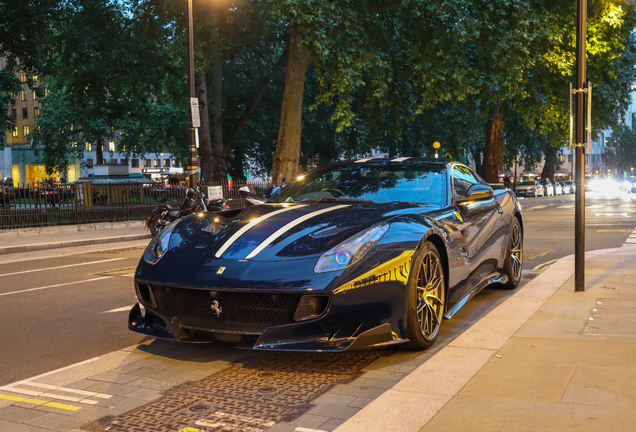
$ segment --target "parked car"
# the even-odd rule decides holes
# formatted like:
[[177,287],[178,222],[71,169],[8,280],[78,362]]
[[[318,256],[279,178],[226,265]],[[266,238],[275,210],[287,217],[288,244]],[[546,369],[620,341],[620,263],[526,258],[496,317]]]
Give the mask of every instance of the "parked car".
[[516,186],[516,195],[522,197],[533,197],[544,196],[544,189],[542,185],[534,181],[525,181]]
[[251,341],[254,349],[267,350],[334,352],[399,344],[417,350],[429,348],[438,336],[444,317],[450,318],[471,298],[491,283],[510,289],[517,287],[521,276],[523,249],[521,206],[513,192],[503,189],[494,191],[470,168],[460,163],[436,159],[415,158],[377,159],[328,163],[295,179],[265,203],[240,209],[186,216],[169,225],[150,242],[137,267],[134,280],[138,302],[129,313],[129,329],[140,333],[180,341],[201,341],[227,338],[228,334]]
[[554,195],[563,195],[563,188],[562,184],[558,181],[555,181],[553,184]]
[[575,193],[575,188],[576,190],[575,183],[575,182],[571,180],[565,180],[563,182],[568,191],[568,192],[566,193],[571,194]]
[[544,190],[545,196],[554,196],[555,192],[554,191],[554,187],[552,183],[549,179],[545,178],[546,179],[540,179],[536,181],[537,183],[542,185]]

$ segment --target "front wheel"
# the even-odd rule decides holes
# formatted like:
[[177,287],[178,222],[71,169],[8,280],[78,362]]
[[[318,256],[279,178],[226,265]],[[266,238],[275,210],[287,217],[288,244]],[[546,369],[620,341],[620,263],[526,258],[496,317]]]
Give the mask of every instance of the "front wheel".
[[504,288],[509,289],[513,289],[517,287],[520,281],[522,271],[523,255],[523,232],[519,220],[515,217],[513,217],[511,225],[505,259],[504,269],[504,273],[508,278],[508,282],[504,284]]
[[424,350],[433,345],[439,333],[444,314],[445,298],[445,280],[441,258],[435,246],[427,240],[420,249],[412,269],[413,273],[409,283],[409,294],[407,317],[407,333],[409,341],[406,347],[412,350]]

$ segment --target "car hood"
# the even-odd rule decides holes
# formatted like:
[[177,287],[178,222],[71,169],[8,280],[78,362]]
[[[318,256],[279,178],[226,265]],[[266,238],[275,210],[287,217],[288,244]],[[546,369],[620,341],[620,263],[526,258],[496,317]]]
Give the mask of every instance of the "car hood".
[[516,188],[518,190],[525,190],[537,187],[534,185],[517,185]]
[[320,255],[353,236],[373,226],[390,220],[405,213],[418,213],[435,210],[440,207],[406,203],[364,204],[346,203],[332,204],[266,204],[248,207],[232,218],[225,218],[221,215],[203,214],[190,216],[177,223],[171,235],[169,250],[166,256],[175,254],[195,256],[199,259],[245,260],[256,261],[279,261],[303,259]]

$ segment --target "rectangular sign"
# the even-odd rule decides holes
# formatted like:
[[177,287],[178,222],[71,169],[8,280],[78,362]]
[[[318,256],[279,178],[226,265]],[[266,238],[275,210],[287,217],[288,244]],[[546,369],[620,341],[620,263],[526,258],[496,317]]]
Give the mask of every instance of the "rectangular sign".
[[198,98],[191,98],[191,111],[192,123],[192,127],[198,128],[201,127],[200,122],[200,116],[199,109]]
[[223,197],[223,190],[222,186],[208,186],[207,196],[208,200],[217,199],[222,199]]
[[162,173],[167,172],[169,171],[165,168],[143,168],[142,171],[142,173]]

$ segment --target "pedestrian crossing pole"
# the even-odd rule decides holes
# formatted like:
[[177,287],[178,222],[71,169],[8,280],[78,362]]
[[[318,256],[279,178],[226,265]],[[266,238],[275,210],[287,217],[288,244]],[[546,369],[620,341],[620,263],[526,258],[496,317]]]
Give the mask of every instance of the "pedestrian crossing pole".
[[[586,119],[589,119],[589,111],[586,117],[586,108],[590,109],[589,103],[585,104],[586,94],[590,102],[591,85],[586,87],[586,40],[587,18],[587,0],[577,0],[577,27],[576,50],[576,88],[571,91],[570,98],[574,93],[575,99],[576,125],[575,130],[575,141],[574,145],[576,157],[576,165],[575,182],[576,186],[575,197],[575,292],[585,292],[585,171],[585,156],[584,149],[592,143],[588,141],[591,137],[586,128]],[[589,130],[591,125],[587,125]]]

